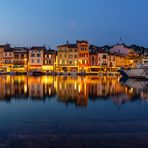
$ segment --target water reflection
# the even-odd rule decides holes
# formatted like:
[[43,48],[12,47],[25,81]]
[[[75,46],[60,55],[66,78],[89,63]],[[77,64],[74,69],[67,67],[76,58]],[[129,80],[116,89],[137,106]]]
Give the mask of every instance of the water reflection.
[[59,102],[66,103],[64,104],[68,105],[72,103],[76,105],[77,106],[84,107],[88,106],[89,102],[89,101],[104,100],[111,100],[113,103],[121,105],[127,102],[133,101],[136,100],[144,100],[148,99],[148,81],[129,80],[125,81],[120,80],[120,78],[114,77],[106,77],[92,76],[82,77],[50,76],[35,77],[19,76],[7,76],[3,75],[5,76],[0,76],[0,100],[11,102],[12,99],[27,99],[44,101],[47,99],[51,99],[55,98]]

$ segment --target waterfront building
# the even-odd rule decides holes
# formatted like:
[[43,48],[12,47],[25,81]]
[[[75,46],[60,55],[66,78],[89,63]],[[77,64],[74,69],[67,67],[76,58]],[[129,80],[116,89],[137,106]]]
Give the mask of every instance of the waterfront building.
[[92,45],[90,45],[89,50],[89,59],[90,57],[89,61],[91,68],[91,72],[98,72],[99,71],[98,60],[98,48],[96,46]]
[[9,46],[11,45],[6,45],[3,51],[3,69],[8,72],[12,71],[14,60],[14,49]]
[[43,63],[42,70],[47,72],[48,71],[52,72],[53,71],[55,70],[56,54],[57,53],[53,50],[44,50],[44,51]]
[[29,51],[28,58],[29,56],[28,61],[28,70],[42,70],[43,62],[44,55],[45,47],[33,47],[29,49]]
[[22,47],[15,47],[14,50],[14,58],[13,62],[14,62],[13,70],[17,72],[24,72],[28,70],[28,48]]
[[122,44],[118,44],[114,46],[112,46],[114,47],[110,49],[110,52],[114,54],[118,54],[128,56],[131,50],[132,49],[130,49],[126,47]]
[[78,69],[78,64],[79,54],[78,49],[76,45],[77,44],[70,44],[67,42],[66,44],[58,46],[58,52],[57,56],[58,60],[57,58],[58,63],[57,63],[58,65],[56,69],[58,70],[56,71],[63,72],[74,72],[76,71],[77,73]]
[[90,72],[90,63],[89,59],[90,61],[89,54],[89,45],[88,41],[79,41],[77,40],[76,44],[78,49],[79,57],[79,64],[78,62],[79,68],[79,72]]
[[9,49],[9,45],[0,45],[0,70],[3,70],[3,57],[4,49],[8,47]]

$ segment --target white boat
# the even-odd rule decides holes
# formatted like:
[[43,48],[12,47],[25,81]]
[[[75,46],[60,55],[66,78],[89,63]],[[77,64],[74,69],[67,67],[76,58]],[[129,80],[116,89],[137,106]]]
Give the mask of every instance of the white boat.
[[73,76],[77,76],[78,72],[71,72],[70,75]]
[[148,79],[148,57],[143,59],[142,58],[142,63],[137,65],[135,68],[132,68],[127,70],[121,69],[119,70],[120,74],[124,77],[132,78],[143,79]]

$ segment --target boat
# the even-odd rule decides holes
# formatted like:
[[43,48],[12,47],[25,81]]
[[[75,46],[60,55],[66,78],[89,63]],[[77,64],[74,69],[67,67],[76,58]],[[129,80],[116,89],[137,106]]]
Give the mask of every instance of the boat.
[[63,73],[61,74],[66,76],[70,74],[71,73],[64,71],[66,72],[61,72]]
[[77,76],[78,73],[76,72],[71,72],[70,75],[73,76]]
[[38,70],[34,70],[33,72],[32,70],[32,75],[35,76],[42,76],[44,73],[43,72]]
[[0,71],[0,75],[3,75],[8,73],[4,71]]
[[119,70],[118,71],[122,76],[123,77],[133,78],[140,79],[148,79],[148,56],[147,58],[143,58],[142,61],[142,63],[137,65],[135,68],[131,68],[126,70],[123,68],[122,68]]

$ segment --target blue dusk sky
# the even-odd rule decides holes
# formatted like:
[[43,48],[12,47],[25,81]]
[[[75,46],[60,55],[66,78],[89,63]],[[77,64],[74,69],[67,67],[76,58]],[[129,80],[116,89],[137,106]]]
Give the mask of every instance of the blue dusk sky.
[[49,46],[54,49],[57,45],[65,43],[68,39],[69,42],[75,42],[75,40],[87,40],[92,43],[101,46],[107,44],[116,44],[121,37],[126,44],[136,44],[148,47],[148,0],[0,0],[0,44],[10,43],[14,46],[21,46],[44,45]]

